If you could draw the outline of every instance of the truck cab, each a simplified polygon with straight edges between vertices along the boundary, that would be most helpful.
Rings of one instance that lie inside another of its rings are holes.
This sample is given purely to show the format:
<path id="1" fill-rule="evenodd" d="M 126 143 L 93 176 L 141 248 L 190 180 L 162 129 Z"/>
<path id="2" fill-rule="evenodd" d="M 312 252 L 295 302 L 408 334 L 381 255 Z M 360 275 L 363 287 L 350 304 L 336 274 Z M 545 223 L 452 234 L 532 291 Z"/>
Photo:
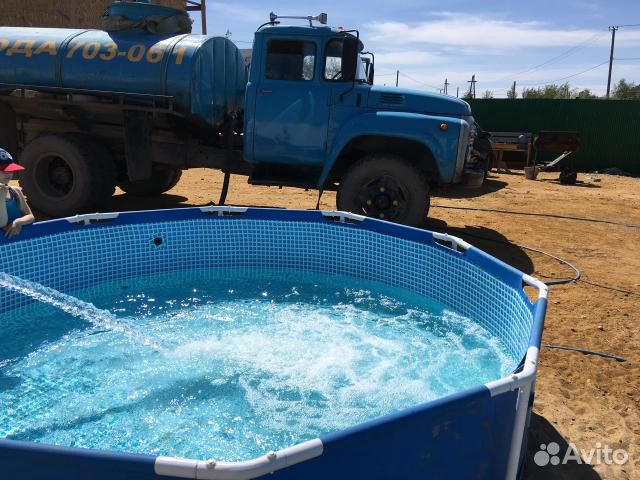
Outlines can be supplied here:
<path id="1" fill-rule="evenodd" d="M 324 26 L 282 26 L 271 24 L 256 31 L 245 101 L 244 156 L 254 166 L 250 181 L 256 184 L 283 184 L 338 192 L 338 208 L 378 218 L 418 225 L 424 221 L 428 209 L 430 188 L 438 184 L 455 183 L 464 180 L 466 175 L 484 175 L 478 169 L 470 168 L 474 123 L 469 105 L 462 100 L 442 95 L 373 85 L 373 74 L 367 78 L 361 57 L 363 46 L 357 33 Z"/>

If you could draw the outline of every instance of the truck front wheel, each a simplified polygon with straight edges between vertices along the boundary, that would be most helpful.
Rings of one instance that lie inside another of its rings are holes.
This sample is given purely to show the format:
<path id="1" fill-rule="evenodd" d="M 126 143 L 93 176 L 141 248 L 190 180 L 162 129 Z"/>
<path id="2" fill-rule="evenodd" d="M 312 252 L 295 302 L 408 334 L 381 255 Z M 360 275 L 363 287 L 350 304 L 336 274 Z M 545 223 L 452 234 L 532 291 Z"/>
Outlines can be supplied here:
<path id="1" fill-rule="evenodd" d="M 146 180 L 130 181 L 125 181 L 118 184 L 119 188 L 129 194 L 142 197 L 159 195 L 166 192 L 175 186 L 179 182 L 183 170 L 162 164 L 152 164 L 152 177 Z"/>
<path id="2" fill-rule="evenodd" d="M 94 212 L 102 210 L 107 206 L 115 188 L 116 170 L 112 157 L 105 147 L 87 138 L 74 135 L 41 135 L 27 145 L 20 156 L 20 164 L 26 168 L 20 175 L 20 183 L 30 204 L 35 210 L 52 217 L 66 216 L 84 212 Z"/>
<path id="3" fill-rule="evenodd" d="M 422 172 L 401 157 L 389 154 L 372 154 L 364 157 L 348 169 L 341 181 L 337 194 L 337 209 L 397 223 L 418 227 L 424 226 L 429 208 L 429 186 Z"/>

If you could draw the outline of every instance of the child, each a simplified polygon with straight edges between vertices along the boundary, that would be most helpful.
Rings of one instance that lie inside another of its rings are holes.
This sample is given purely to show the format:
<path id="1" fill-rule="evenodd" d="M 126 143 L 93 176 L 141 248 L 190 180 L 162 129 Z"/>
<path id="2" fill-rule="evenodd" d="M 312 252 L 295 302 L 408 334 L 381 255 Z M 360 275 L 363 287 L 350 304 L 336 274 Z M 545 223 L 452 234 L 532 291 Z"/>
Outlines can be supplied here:
<path id="1" fill-rule="evenodd" d="M 28 205 L 24 196 L 20 190 L 8 185 L 9 181 L 13 179 L 14 172 L 25 169 L 12 161 L 14 160 L 8 152 L 0 147 L 0 228 L 4 228 L 6 237 L 10 238 L 19 234 L 23 226 L 33 223 L 35 219 Z"/>

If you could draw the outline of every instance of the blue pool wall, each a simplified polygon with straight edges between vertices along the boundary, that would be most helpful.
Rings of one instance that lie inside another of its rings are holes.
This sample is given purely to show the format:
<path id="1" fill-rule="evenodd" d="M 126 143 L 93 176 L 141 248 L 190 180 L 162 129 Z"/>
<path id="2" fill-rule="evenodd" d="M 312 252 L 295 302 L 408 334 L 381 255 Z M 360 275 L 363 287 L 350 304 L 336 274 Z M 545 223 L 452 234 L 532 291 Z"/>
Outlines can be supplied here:
<path id="1" fill-rule="evenodd" d="M 241 214 L 204 213 L 198 208 L 119 214 L 115 219 L 86 225 L 61 219 L 26 227 L 18 239 L 0 240 L 0 270 L 66 292 L 111 280 L 167 271 L 200 268 L 255 268 L 283 267 L 347 275 L 409 289 L 427 295 L 478 321 L 501 341 L 516 366 L 531 347 L 539 348 L 546 303 L 544 297 L 532 304 L 524 293 L 522 273 L 472 247 L 462 253 L 439 244 L 430 232 L 367 219 L 343 223 L 328 218 L 320 212 L 249 209 Z M 323 455 L 263 477 L 277 479 L 364 478 L 375 479 L 404 478 L 505 478 L 514 444 L 521 464 L 526 430 L 514 436 L 516 413 L 525 406 L 528 417 L 534 390 L 506 389 L 498 394 L 481 384 L 474 388 L 322 437 Z M 0 467 L 18 478 L 111 478 L 126 479 L 171 478 L 154 474 L 155 457 L 39 445 L 0 439 Z M 20 294 L 2 291 L 0 312 L 29 306 L 30 301 Z"/>

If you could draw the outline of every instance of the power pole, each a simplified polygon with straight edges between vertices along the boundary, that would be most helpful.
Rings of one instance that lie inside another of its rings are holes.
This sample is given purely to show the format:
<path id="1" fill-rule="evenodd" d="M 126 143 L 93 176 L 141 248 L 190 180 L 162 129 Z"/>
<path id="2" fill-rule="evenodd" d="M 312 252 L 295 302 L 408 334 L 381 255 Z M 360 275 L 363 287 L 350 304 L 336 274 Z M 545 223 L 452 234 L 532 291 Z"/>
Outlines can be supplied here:
<path id="1" fill-rule="evenodd" d="M 459 87 L 456 87 L 456 98 L 459 98 Z"/>
<path id="2" fill-rule="evenodd" d="M 470 84 L 469 89 L 469 94 L 474 100 L 476 97 L 476 89 L 475 85 L 477 82 L 475 79 L 475 74 L 473 74 L 472 77 L 473 78 L 469 81 L 467 82 Z"/>
<path id="3" fill-rule="evenodd" d="M 514 99 L 516 98 L 516 81 L 514 81 L 511 90 L 511 98 Z"/>
<path id="4" fill-rule="evenodd" d="M 450 82 L 449 84 L 448 79 L 445 79 L 444 86 L 444 94 L 447 95 L 448 93 L 448 85 L 450 85 Z"/>
<path id="5" fill-rule="evenodd" d="M 397 70 L 396 75 L 396 87 L 398 87 L 399 79 L 399 70 Z"/>
<path id="6" fill-rule="evenodd" d="M 610 91 L 611 81 L 612 69 L 614 48 L 615 38 L 615 34 L 619 27 L 620 26 L 610 26 L 608 30 L 612 32 L 611 45 L 608 76 L 607 89 L 606 97 L 610 99 Z"/>

